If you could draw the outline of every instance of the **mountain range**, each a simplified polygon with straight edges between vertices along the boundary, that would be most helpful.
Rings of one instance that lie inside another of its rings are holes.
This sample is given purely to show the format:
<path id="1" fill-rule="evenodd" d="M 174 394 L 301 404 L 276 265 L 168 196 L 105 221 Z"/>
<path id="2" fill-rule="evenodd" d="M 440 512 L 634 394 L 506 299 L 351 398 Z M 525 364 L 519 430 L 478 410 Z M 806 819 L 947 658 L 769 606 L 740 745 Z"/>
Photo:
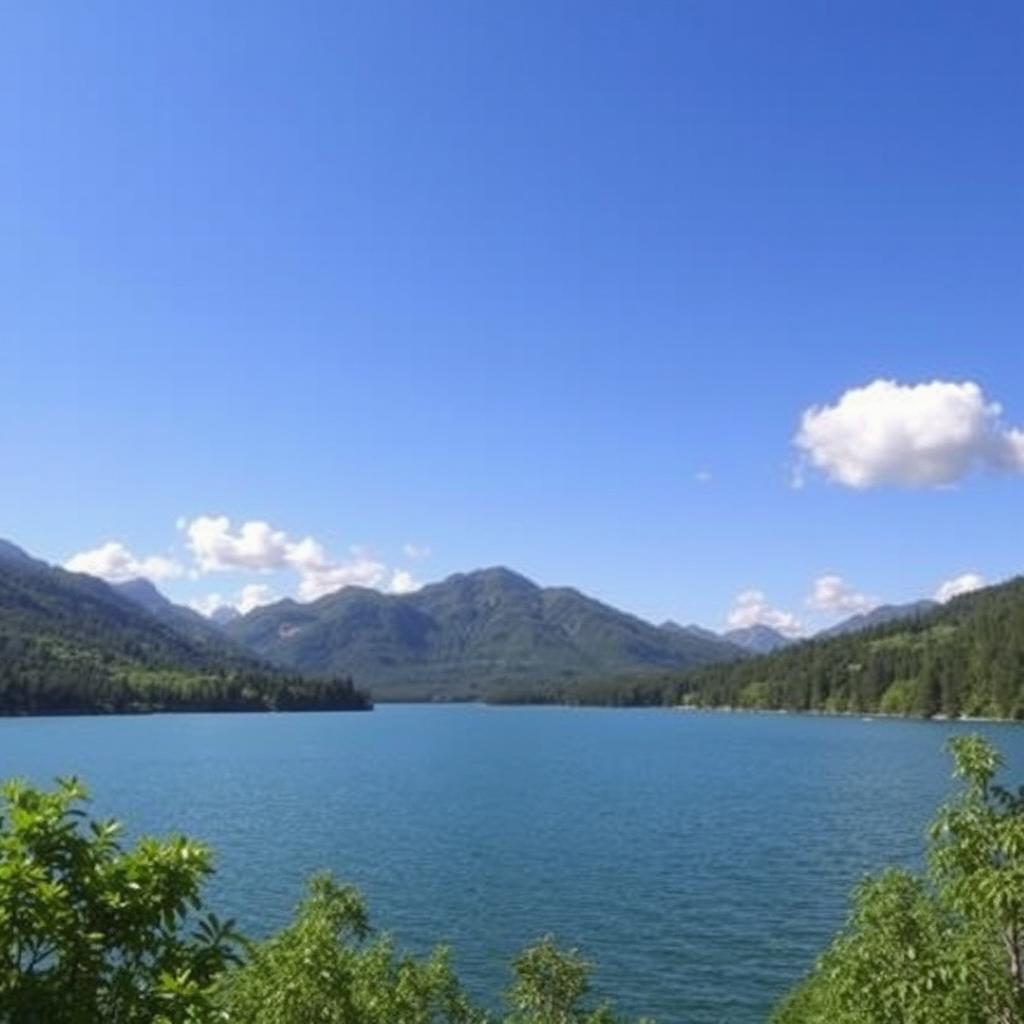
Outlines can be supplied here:
<path id="1" fill-rule="evenodd" d="M 865 626 L 865 617 L 856 617 L 850 628 L 792 643 L 770 653 L 685 670 L 639 676 L 622 674 L 590 679 L 569 687 L 551 683 L 531 688 L 521 687 L 494 695 L 491 700 L 507 703 L 562 703 L 625 706 L 655 705 L 760 710 L 787 710 L 864 715 L 1024 719 L 1024 577 L 955 597 L 946 604 L 920 603 L 885 610 L 878 620 Z"/>
<path id="2" fill-rule="evenodd" d="M 271 665 L 243 649 L 201 617 L 166 600 L 148 582 L 114 587 L 94 577 L 51 567 L 7 541 L 0 542 L 0 714 L 172 710 L 255 710 L 297 708 L 362 708 L 369 704 L 348 679 L 309 681 Z"/>
<path id="3" fill-rule="evenodd" d="M 694 636 L 722 640 L 752 654 L 768 654 L 808 639 L 821 639 L 864 631 L 878 626 L 905 619 L 912 619 L 934 611 L 940 607 L 939 602 L 925 599 L 900 605 L 882 605 L 863 613 L 857 613 L 808 637 L 791 637 L 765 624 L 759 624 L 727 630 L 719 634 L 698 625 L 683 626 L 671 621 L 664 622 L 660 628 L 676 633 L 688 633 Z"/>
<path id="4" fill-rule="evenodd" d="M 344 671 L 368 685 L 378 697 L 474 697 L 499 686 L 554 679 L 568 681 L 611 672 L 683 668 L 741 657 L 744 651 L 719 637 L 664 630 L 566 587 L 545 588 L 506 568 L 498 567 L 453 576 L 408 595 L 394 595 L 352 586 L 304 605 L 288 600 L 256 609 L 226 625 L 225 632 L 242 646 L 271 661 L 305 673 L 317 674 Z"/>
<path id="5" fill-rule="evenodd" d="M 856 614 L 831 627 L 825 629 L 816 634 L 819 639 L 859 632 L 900 620 L 916 618 L 931 613 L 940 607 L 939 603 L 933 600 L 925 599 L 919 601 L 898 605 L 887 604 L 879 606 L 867 612 Z"/>
<path id="6" fill-rule="evenodd" d="M 214 702 L 276 706 L 302 700 L 301 687 L 320 687 L 313 702 L 330 703 L 323 681 L 352 677 L 382 699 L 473 699 L 504 692 L 530 693 L 541 683 L 545 693 L 566 692 L 597 679 L 654 677 L 707 668 L 734 663 L 733 677 L 748 678 L 740 663 L 781 655 L 901 623 L 929 622 L 945 608 L 928 601 L 879 608 L 853 617 L 801 644 L 762 624 L 718 634 L 701 627 L 667 622 L 656 626 L 567 587 L 542 587 L 503 566 L 455 575 L 410 594 L 394 595 L 352 585 L 307 604 L 287 599 L 242 614 L 222 608 L 210 619 L 170 601 L 149 581 L 138 579 L 114 584 L 49 566 L 7 541 L 0 541 L 0 699 L 28 711 L 33 701 L 21 691 L 35 687 L 37 701 L 83 702 L 84 687 L 102 690 L 104 707 Z M 54 696 L 61 686 L 74 693 Z"/>

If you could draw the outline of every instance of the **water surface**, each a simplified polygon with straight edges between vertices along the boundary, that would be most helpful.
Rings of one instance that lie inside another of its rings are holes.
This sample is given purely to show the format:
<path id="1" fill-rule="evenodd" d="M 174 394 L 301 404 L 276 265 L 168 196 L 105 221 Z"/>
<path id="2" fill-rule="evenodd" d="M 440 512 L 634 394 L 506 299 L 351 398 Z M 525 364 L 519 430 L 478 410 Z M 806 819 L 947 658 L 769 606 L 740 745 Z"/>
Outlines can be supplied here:
<path id="1" fill-rule="evenodd" d="M 383 706 L 371 714 L 187 715 L 0 720 L 0 777 L 18 774 L 45 783 L 58 774 L 79 774 L 93 789 L 97 812 L 121 817 L 137 832 L 183 831 L 215 846 L 219 872 L 208 894 L 215 910 L 235 916 L 256 935 L 285 922 L 309 873 L 327 868 L 365 891 L 374 921 L 408 947 L 422 950 L 438 939 L 452 944 L 464 982 L 484 1001 L 508 985 L 507 961 L 528 941 L 549 931 L 599 963 L 595 987 L 632 1013 L 649 1013 L 665 1024 L 754 1024 L 801 974 L 843 917 L 849 888 L 864 873 L 888 863 L 917 864 L 923 849 L 923 829 L 948 787 L 949 766 L 942 744 L 959 725 L 845 718 L 581 709 Z M 1017 725 L 971 725 L 995 740 L 1014 767 L 1024 768 L 1024 730 Z"/>

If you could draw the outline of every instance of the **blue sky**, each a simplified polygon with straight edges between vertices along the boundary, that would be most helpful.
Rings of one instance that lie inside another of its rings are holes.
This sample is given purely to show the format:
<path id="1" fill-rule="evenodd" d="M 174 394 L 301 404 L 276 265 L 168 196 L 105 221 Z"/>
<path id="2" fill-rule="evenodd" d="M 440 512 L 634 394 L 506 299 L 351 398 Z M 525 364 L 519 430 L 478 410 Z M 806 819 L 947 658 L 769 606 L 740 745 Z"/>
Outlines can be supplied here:
<path id="1" fill-rule="evenodd" d="M 994 581 L 1024 568 L 1024 451 L 1012 429 L 1024 426 L 1024 85 L 1020 65 L 1024 10 L 1018 3 L 728 2 L 248 3 L 20 3 L 7 8 L 0 46 L 0 347 L 0 534 L 57 563 L 91 552 L 85 564 L 112 576 L 142 566 L 178 601 L 306 593 L 353 579 L 399 589 L 484 565 L 505 563 L 547 584 L 567 583 L 642 615 L 722 626 L 744 592 L 738 619 L 810 627 L 874 600 L 913 599 L 966 572 Z M 803 413 L 823 410 L 796 446 Z"/>

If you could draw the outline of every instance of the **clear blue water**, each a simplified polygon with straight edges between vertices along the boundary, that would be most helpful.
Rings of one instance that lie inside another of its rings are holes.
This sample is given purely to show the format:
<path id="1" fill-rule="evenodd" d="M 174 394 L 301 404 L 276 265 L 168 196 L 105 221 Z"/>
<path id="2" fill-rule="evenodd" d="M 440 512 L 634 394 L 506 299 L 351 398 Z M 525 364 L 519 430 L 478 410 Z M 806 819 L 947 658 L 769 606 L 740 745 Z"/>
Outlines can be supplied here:
<path id="1" fill-rule="evenodd" d="M 916 864 L 923 850 L 923 829 L 949 785 L 943 742 L 959 725 L 773 715 L 686 714 L 677 712 L 462 706 L 383 706 L 371 714 L 218 715 L 0 720 L 0 776 L 21 775 L 45 783 L 58 774 L 80 774 L 93 788 L 96 812 L 120 816 L 137 832 L 183 831 L 215 846 L 220 871 L 209 893 L 211 904 L 257 935 L 285 922 L 309 873 L 327 868 L 365 891 L 375 923 L 417 951 L 446 940 L 469 988 L 486 1002 L 508 984 L 508 959 L 528 941 L 548 931 L 599 963 L 594 986 L 625 1011 L 653 1014 L 661 1024 L 754 1024 L 801 974 L 844 916 L 849 888 L 861 875 L 886 863 Z M 1012 768 L 1024 767 L 1024 727 L 976 724 L 1004 750 Z"/>

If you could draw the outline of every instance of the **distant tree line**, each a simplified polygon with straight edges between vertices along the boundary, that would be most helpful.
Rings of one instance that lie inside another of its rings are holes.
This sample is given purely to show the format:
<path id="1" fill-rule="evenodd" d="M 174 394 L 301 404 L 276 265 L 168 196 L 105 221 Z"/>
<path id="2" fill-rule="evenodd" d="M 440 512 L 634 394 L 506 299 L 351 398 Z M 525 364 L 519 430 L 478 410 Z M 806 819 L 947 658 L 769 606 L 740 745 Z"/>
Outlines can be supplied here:
<path id="1" fill-rule="evenodd" d="M 767 655 L 680 672 L 611 677 L 575 683 L 497 688 L 489 697 L 495 703 L 572 703 L 617 706 L 657 706 L 731 707 L 758 710 L 781 710 L 933 716 L 981 716 L 1024 720 L 1024 578 L 964 596 L 933 612 L 860 632 L 801 643 Z"/>
<path id="2" fill-rule="evenodd" d="M 368 696 L 356 688 L 351 678 L 317 679 L 247 668 L 188 669 L 180 666 L 123 662 L 106 653 L 71 651 L 37 640 L 0 635 L 0 715 L 178 711 L 357 710 L 373 707 Z"/>

